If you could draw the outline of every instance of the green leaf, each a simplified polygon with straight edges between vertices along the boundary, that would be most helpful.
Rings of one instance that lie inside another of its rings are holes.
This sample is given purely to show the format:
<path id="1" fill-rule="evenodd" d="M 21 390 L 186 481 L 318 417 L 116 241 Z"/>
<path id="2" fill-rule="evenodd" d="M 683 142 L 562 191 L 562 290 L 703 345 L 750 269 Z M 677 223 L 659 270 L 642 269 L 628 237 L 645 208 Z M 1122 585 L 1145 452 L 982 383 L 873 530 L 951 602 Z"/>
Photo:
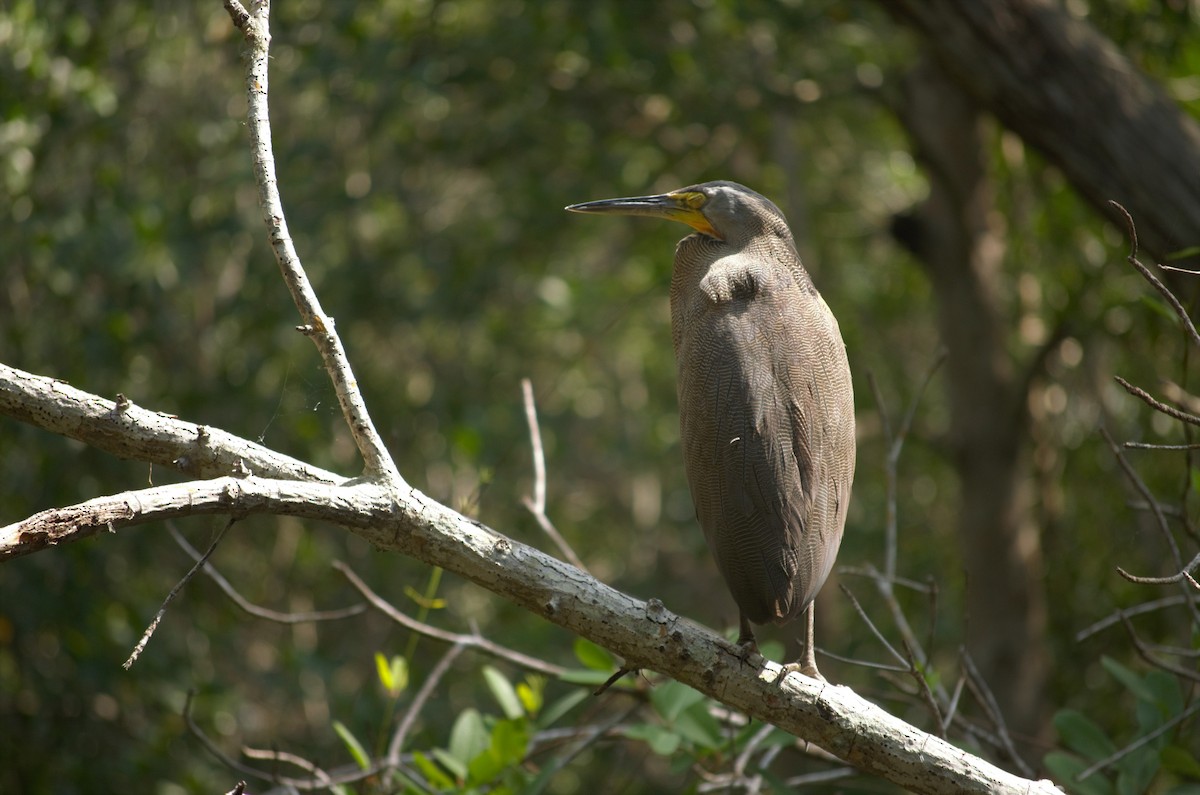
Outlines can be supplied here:
<path id="1" fill-rule="evenodd" d="M 394 680 L 391 673 L 391 668 L 383 654 L 377 651 L 374 656 L 379 679 L 385 690 L 390 693 L 394 687 Z"/>
<path id="2" fill-rule="evenodd" d="M 1163 671 L 1155 669 L 1148 672 L 1144 680 L 1147 687 L 1154 692 L 1154 702 L 1160 709 L 1164 718 L 1168 719 L 1180 713 L 1184 707 L 1184 700 L 1178 678 Z"/>
<path id="3" fill-rule="evenodd" d="M 1056 713 L 1053 722 L 1065 745 L 1092 761 L 1099 761 L 1115 752 L 1116 747 L 1100 728 L 1088 718 L 1076 710 L 1064 709 Z"/>
<path id="4" fill-rule="evenodd" d="M 523 717 L 525 713 L 522 704 L 510 682 L 498 670 L 491 666 L 485 665 L 482 670 L 485 682 L 507 718 L 512 719 Z"/>
<path id="5" fill-rule="evenodd" d="M 1173 261 L 1188 258 L 1198 254 L 1200 254 L 1200 246 L 1192 246 L 1168 253 L 1165 258 L 1168 261 Z"/>
<path id="6" fill-rule="evenodd" d="M 396 699 L 408 687 L 408 668 L 406 659 L 398 655 L 392 657 L 390 663 L 382 653 L 376 652 L 375 657 L 376 669 L 381 683 L 391 698 Z"/>
<path id="7" fill-rule="evenodd" d="M 465 781 L 468 773 L 466 763 L 456 758 L 448 751 L 438 748 L 434 748 L 431 752 L 440 764 L 444 767 L 459 781 Z"/>
<path id="8" fill-rule="evenodd" d="M 1069 792 L 1081 795 L 1115 795 L 1113 786 L 1099 771 L 1081 782 L 1076 782 L 1076 777 L 1088 767 L 1087 763 L 1072 754 L 1055 751 L 1047 754 L 1044 758 L 1044 763 L 1056 782 L 1066 788 Z"/>
<path id="9" fill-rule="evenodd" d="M 448 790 L 456 787 L 456 782 L 451 778 L 433 761 L 420 751 L 413 751 L 413 761 L 415 765 L 425 778 L 427 782 L 436 788 Z"/>
<path id="10" fill-rule="evenodd" d="M 707 699 L 691 706 L 680 714 L 674 722 L 674 727 L 681 736 L 698 747 L 707 750 L 714 750 L 724 746 L 725 742 L 722 736 L 720 724 L 709 712 Z"/>
<path id="11" fill-rule="evenodd" d="M 1102 664 L 1107 671 L 1139 699 L 1151 702 L 1155 702 L 1155 693 L 1136 673 L 1110 657 L 1103 656 L 1101 660 Z"/>
<path id="12" fill-rule="evenodd" d="M 1200 780 L 1200 763 L 1191 751 L 1176 745 L 1169 745 L 1160 751 L 1160 758 L 1164 769 L 1174 774 Z"/>
<path id="13" fill-rule="evenodd" d="M 443 609 L 446 605 L 446 600 L 441 598 L 428 598 L 426 597 L 410 585 L 406 585 L 403 590 L 405 594 L 408 598 L 419 606 L 426 609 Z"/>
<path id="14" fill-rule="evenodd" d="M 612 674 L 611 670 L 574 669 L 563 672 L 559 677 L 560 681 L 572 684 L 591 686 L 603 684 L 611 678 Z M 628 687 L 623 680 L 615 684 L 616 687 Z"/>
<path id="15" fill-rule="evenodd" d="M 1144 746 L 1124 757 L 1118 764 L 1117 789 L 1119 795 L 1141 795 L 1148 791 L 1150 783 L 1157 773 L 1160 765 L 1158 752 L 1156 748 Z"/>
<path id="16" fill-rule="evenodd" d="M 345 725 L 339 721 L 333 721 L 333 728 L 342 740 L 354 759 L 361 769 L 365 770 L 369 765 L 369 758 L 364 748 Z"/>
<path id="17" fill-rule="evenodd" d="M 692 705 L 704 699 L 704 695 L 690 687 L 671 680 L 653 689 L 650 694 L 651 702 L 660 715 L 669 723 L 673 722 L 683 711 Z"/>
<path id="18" fill-rule="evenodd" d="M 583 689 L 574 689 L 548 706 L 539 716 L 538 728 L 547 728 L 553 724 L 581 702 L 590 698 L 590 692 Z"/>
<path id="19" fill-rule="evenodd" d="M 452 728 L 447 753 L 461 764 L 464 776 L 467 764 L 486 749 L 490 743 L 490 737 L 480 712 L 472 708 L 467 708 L 458 716 Z"/>
<path id="20" fill-rule="evenodd" d="M 578 636 L 574 643 L 574 652 L 577 658 L 585 667 L 594 670 L 612 671 L 616 666 L 615 659 L 608 651 L 586 639 Z"/>
<path id="21" fill-rule="evenodd" d="M 498 721 L 493 728 L 491 738 L 491 749 L 506 766 L 514 766 L 524 761 L 529 741 L 529 733 L 527 721 L 523 719 Z"/>
<path id="22" fill-rule="evenodd" d="M 623 732 L 629 738 L 646 742 L 653 752 L 659 755 L 670 757 L 677 751 L 681 743 L 681 738 L 678 734 L 663 727 L 651 724 L 639 724 L 626 727 Z"/>
<path id="23" fill-rule="evenodd" d="M 517 685 L 517 695 L 527 714 L 535 717 L 544 704 L 544 695 L 546 680 L 545 676 L 535 675 L 528 675 L 525 681 Z"/>

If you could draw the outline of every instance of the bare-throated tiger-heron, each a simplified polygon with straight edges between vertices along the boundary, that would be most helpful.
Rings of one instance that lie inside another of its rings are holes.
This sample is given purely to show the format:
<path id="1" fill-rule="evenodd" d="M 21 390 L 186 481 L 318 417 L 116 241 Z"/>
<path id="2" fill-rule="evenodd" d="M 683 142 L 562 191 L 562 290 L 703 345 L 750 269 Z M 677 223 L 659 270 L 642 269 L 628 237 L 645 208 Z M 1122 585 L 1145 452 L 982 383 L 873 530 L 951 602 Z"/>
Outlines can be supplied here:
<path id="1" fill-rule="evenodd" d="M 670 294 L 672 332 L 677 365 L 681 444 L 695 511 L 710 550 L 740 612 L 740 644 L 749 652 L 757 650 L 752 624 L 786 623 L 805 613 L 805 645 L 801 660 L 787 667 L 818 678 L 813 639 L 813 601 L 832 568 L 843 533 L 855 465 L 855 420 L 850 369 L 838 323 L 803 267 L 784 215 L 769 199 L 737 183 L 716 180 L 659 195 L 594 201 L 566 207 L 573 212 L 661 217 L 685 223 L 696 230 L 677 244 Z"/>

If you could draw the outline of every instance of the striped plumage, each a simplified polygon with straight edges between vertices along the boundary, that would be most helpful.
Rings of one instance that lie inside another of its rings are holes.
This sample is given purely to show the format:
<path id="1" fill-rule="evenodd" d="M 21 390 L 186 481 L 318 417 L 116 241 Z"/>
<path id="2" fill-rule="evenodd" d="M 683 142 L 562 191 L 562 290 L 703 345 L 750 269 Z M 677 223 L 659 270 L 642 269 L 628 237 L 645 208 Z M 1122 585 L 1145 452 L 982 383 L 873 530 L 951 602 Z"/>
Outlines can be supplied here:
<path id="1" fill-rule="evenodd" d="M 698 230 L 677 245 L 671 289 L 671 319 L 678 374 L 681 444 L 693 501 L 710 550 L 741 613 L 741 642 L 753 648 L 752 623 L 786 623 L 807 610 L 828 576 L 841 542 L 855 465 L 855 422 L 850 371 L 838 324 L 803 267 L 782 212 L 765 197 L 734 182 L 708 182 L 657 196 L 590 202 L 568 210 L 663 216 L 684 222 Z M 808 609 L 805 654 L 797 669 L 818 677 L 812 645 L 812 612 Z"/>

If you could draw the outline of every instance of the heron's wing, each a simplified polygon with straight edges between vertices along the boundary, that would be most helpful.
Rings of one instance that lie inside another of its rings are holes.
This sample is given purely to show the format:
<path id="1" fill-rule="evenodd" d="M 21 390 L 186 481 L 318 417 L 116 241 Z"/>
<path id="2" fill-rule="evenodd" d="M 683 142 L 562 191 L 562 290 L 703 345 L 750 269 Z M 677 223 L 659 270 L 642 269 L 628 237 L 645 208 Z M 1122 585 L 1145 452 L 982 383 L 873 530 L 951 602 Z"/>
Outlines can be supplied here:
<path id="1" fill-rule="evenodd" d="M 808 285 L 798 285 L 782 270 L 764 273 L 757 263 L 731 262 L 734 288 L 688 319 L 679 352 L 681 437 L 697 515 L 717 563 L 740 609 L 755 623 L 791 619 L 805 607 L 826 579 L 840 541 L 853 466 L 853 410 L 849 371 L 839 330 L 826 306 Z"/>

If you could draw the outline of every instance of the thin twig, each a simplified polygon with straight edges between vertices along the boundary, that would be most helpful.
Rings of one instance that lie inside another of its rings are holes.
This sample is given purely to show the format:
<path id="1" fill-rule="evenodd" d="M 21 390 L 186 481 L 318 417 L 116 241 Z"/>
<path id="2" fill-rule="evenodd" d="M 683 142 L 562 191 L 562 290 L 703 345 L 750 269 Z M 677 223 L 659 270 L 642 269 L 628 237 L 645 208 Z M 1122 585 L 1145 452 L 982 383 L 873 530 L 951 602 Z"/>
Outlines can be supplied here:
<path id="1" fill-rule="evenodd" d="M 1104 426 L 1100 426 L 1099 430 L 1100 434 L 1109 445 L 1120 467 L 1135 489 L 1150 506 L 1155 516 L 1157 524 L 1171 554 L 1177 571 L 1184 569 L 1180 551 L 1171 531 L 1167 520 L 1151 491 L 1135 470 L 1128 462 L 1123 455 L 1121 449 L 1114 441 Z"/>
<path id="2" fill-rule="evenodd" d="M 262 619 L 278 623 L 290 625 L 313 622 L 339 620 L 362 614 L 368 607 L 361 603 L 337 610 L 291 613 L 282 613 L 253 604 L 243 597 L 211 563 L 205 562 L 202 568 L 203 573 L 210 577 L 227 596 L 241 609 L 249 614 Z M 168 521 L 167 526 L 172 536 L 182 549 L 197 562 L 201 561 L 202 555 L 185 539 L 172 522 Z"/>
<path id="3" fill-rule="evenodd" d="M 248 46 L 245 56 L 247 67 L 247 118 L 252 150 L 252 163 L 259 194 L 259 201 L 271 246 L 283 277 L 302 320 L 298 329 L 314 342 L 332 382 L 344 417 L 364 462 L 366 474 L 401 488 L 406 486 L 373 423 L 332 318 L 325 313 L 305 272 L 287 225 L 274 160 L 268 98 L 269 85 L 270 3 L 266 0 L 255 2 L 251 14 L 235 0 L 227 0 L 225 6 L 234 24 L 243 34 Z"/>
<path id="4" fill-rule="evenodd" d="M 599 740 L 606 736 L 622 723 L 640 707 L 641 703 L 636 703 L 607 720 L 594 726 L 582 734 L 574 745 L 565 753 L 554 758 L 546 768 L 542 778 L 543 790 L 555 774 L 564 768 L 579 755 L 592 746 Z"/>
<path id="5" fill-rule="evenodd" d="M 908 662 L 905 657 L 892 646 L 874 624 L 848 587 L 839 583 L 839 588 L 849 599 L 853 607 L 875 637 L 898 662 L 905 666 L 903 670 L 908 671 Z"/>
<path id="6" fill-rule="evenodd" d="M 546 513 L 546 476 L 545 459 L 531 381 L 526 377 L 522 382 L 523 397 L 531 444 L 535 477 L 533 498 L 524 497 L 522 502 L 534 517 L 542 529 L 569 563 L 586 572 L 587 568 L 551 521 Z"/>
<path id="7" fill-rule="evenodd" d="M 183 711 L 183 718 L 190 733 L 215 757 L 224 765 L 230 769 L 257 779 L 300 790 L 324 789 L 333 786 L 361 781 L 377 775 L 383 768 L 377 762 L 364 770 L 355 766 L 344 773 L 330 773 L 320 770 L 316 778 L 303 779 L 281 776 L 276 773 L 264 771 L 244 763 L 226 754 L 195 722 L 191 713 L 194 691 L 189 690 Z M 292 755 L 279 756 L 280 761 L 286 761 L 302 768 L 315 767 L 308 762 Z"/>
<path id="8" fill-rule="evenodd" d="M 216 536 L 205 553 L 172 589 L 162 603 L 159 609 L 128 658 L 123 664 L 123 668 L 129 670 L 139 657 L 164 616 L 168 606 L 181 591 L 186 586 L 214 552 L 226 533 L 238 519 L 231 516 Z"/>
<path id="9" fill-rule="evenodd" d="M 945 712 L 945 716 L 943 720 L 943 731 L 947 730 L 954 720 L 957 712 L 957 708 L 966 682 L 966 675 L 959 677 Z"/>
<path id="10" fill-rule="evenodd" d="M 910 673 L 917 685 L 918 691 L 933 717 L 939 736 L 946 740 L 945 722 L 940 708 L 933 693 L 930 688 L 924 672 L 917 662 L 911 646 L 906 640 L 904 646 L 909 666 Z"/>
<path id="11" fill-rule="evenodd" d="M 342 561 L 333 561 L 333 567 L 343 574 L 371 605 L 394 621 L 420 634 L 452 644 L 461 644 L 509 661 L 524 668 L 558 678 L 566 672 L 564 668 L 499 645 L 477 633 L 471 634 L 453 633 L 416 620 L 408 616 L 377 594 Z"/>
<path id="12" fill-rule="evenodd" d="M 1200 675 L 1197 671 L 1184 668 L 1164 661 L 1156 657 L 1137 635 L 1131 622 L 1126 616 L 1122 615 L 1122 623 L 1126 630 L 1139 655 L 1149 664 L 1187 680 L 1200 683 Z"/>
<path id="13" fill-rule="evenodd" d="M 407 709 L 390 742 L 387 753 L 387 761 L 390 766 L 396 768 L 400 767 L 400 755 L 405 739 L 430 696 L 447 672 L 450 666 L 467 647 L 466 643 L 454 643 L 442 657 L 428 675 Z"/>
<path id="14" fill-rule="evenodd" d="M 1200 702 L 1196 702 L 1182 712 L 1154 730 L 1123 747 L 1108 757 L 1098 761 L 1077 775 L 1074 780 L 1081 782 L 1099 770 L 1106 768 L 1110 766 L 1135 750 L 1144 746 L 1182 722 L 1200 710 Z"/>
<path id="15" fill-rule="evenodd" d="M 1166 450 L 1175 451 L 1200 449 L 1200 443 L 1178 444 L 1161 444 L 1130 441 L 1123 442 L 1123 447 L 1127 449 Z"/>
<path id="16" fill-rule="evenodd" d="M 1077 632 L 1074 638 L 1076 642 L 1081 642 L 1105 629 L 1120 623 L 1123 615 L 1134 616 L 1152 612 L 1162 609 L 1184 605 L 1189 601 L 1196 600 L 1183 595 L 1178 595 L 1145 602 L 1111 614 Z"/>
<path id="17" fill-rule="evenodd" d="M 1192 577 L 1191 573 L 1200 563 L 1200 554 L 1197 554 L 1182 570 L 1173 575 L 1165 577 L 1154 577 L 1136 576 L 1129 573 L 1121 567 L 1117 567 L 1118 574 L 1132 582 L 1142 584 L 1174 584 L 1185 580 L 1195 589 L 1200 591 L 1200 584 Z"/>
<path id="18" fill-rule="evenodd" d="M 1115 380 L 1128 392 L 1156 410 L 1171 417 L 1192 425 L 1200 426 L 1200 417 L 1183 411 L 1157 400 L 1144 390 L 1131 384 L 1120 376 L 1113 376 Z"/>
<path id="19" fill-rule="evenodd" d="M 1143 264 L 1137 259 L 1138 249 L 1138 243 L 1135 225 L 1132 216 L 1122 205 L 1110 199 L 1109 204 L 1121 212 L 1125 219 L 1131 243 L 1130 253 L 1127 257 L 1127 261 L 1166 299 L 1182 322 L 1187 333 L 1195 344 L 1200 348 L 1200 336 L 1183 306 L 1170 290 Z"/>
<path id="20" fill-rule="evenodd" d="M 258 760 L 287 764 L 298 768 L 310 775 L 315 783 L 321 786 L 329 786 L 332 782 L 330 775 L 319 766 L 307 759 L 298 755 L 274 749 L 261 749 L 243 746 L 242 754 L 248 758 Z"/>
<path id="21" fill-rule="evenodd" d="M 1007 755 L 1022 771 L 1023 776 L 1032 777 L 1034 771 L 1017 752 L 995 698 L 964 646 L 960 651 L 960 657 L 967 680 L 967 686 L 975 697 L 977 701 L 987 714 Z"/>

